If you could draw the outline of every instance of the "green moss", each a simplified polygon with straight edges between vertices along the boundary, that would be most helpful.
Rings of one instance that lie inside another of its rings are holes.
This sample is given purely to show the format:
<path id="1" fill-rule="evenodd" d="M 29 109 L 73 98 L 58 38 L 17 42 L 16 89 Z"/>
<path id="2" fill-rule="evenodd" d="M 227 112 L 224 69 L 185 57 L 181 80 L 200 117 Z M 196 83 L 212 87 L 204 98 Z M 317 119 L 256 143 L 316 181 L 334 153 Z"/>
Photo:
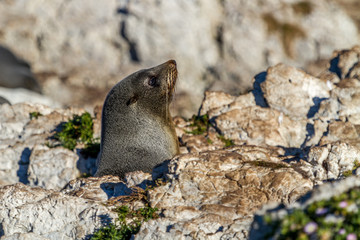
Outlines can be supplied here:
<path id="1" fill-rule="evenodd" d="M 271 219 L 270 214 L 265 217 L 268 226 L 272 227 L 272 231 L 268 234 L 267 238 L 274 238 L 276 235 L 276 239 L 350 239 L 350 236 L 360 236 L 360 188 L 354 188 L 349 191 L 333 197 L 328 200 L 323 200 L 312 203 L 303 210 L 299 209 L 296 209 L 282 219 L 278 220 Z"/>
<path id="2" fill-rule="evenodd" d="M 39 116 L 44 116 L 39 112 L 32 112 L 30 113 L 29 114 L 30 120 L 34 119 L 32 118 L 38 119 Z"/>
<path id="3" fill-rule="evenodd" d="M 92 176 L 88 173 L 83 173 L 80 175 L 81 176 L 77 178 L 87 178 Z"/>
<path id="4" fill-rule="evenodd" d="M 191 122 L 190 127 L 196 127 L 191 131 L 186 131 L 186 133 L 195 135 L 199 135 L 204 133 L 207 131 L 210 124 L 209 122 L 209 118 L 207 114 L 200 116 L 195 116 L 195 115 L 191 118 L 192 124 Z"/>
<path id="5" fill-rule="evenodd" d="M 46 141 L 45 144 L 45 146 L 49 147 L 47 148 L 52 148 L 57 147 L 55 145 L 48 141 Z"/>
<path id="6" fill-rule="evenodd" d="M 95 240 L 106 239 L 121 240 L 130 239 L 132 235 L 138 233 L 140 229 L 142 222 L 145 222 L 151 219 L 155 219 L 159 217 L 157 213 L 158 209 L 156 208 L 146 207 L 133 211 L 127 206 L 122 206 L 113 210 L 118 213 L 118 217 L 115 221 L 115 224 L 111 223 L 101 228 L 94 233 L 91 239 Z M 131 218 L 131 221 L 127 222 L 127 221 L 127 219 Z"/>
<path id="7" fill-rule="evenodd" d="M 288 168 L 290 167 L 282 163 L 278 163 L 263 161 L 248 161 L 244 163 L 247 163 L 254 166 L 260 167 L 264 167 L 272 169 L 279 169 L 284 168 Z"/>
<path id="8" fill-rule="evenodd" d="M 206 140 L 208 144 L 213 144 L 213 141 L 209 138 L 206 139 Z"/>
<path id="9" fill-rule="evenodd" d="M 350 170 L 345 171 L 341 174 L 345 177 L 348 177 L 353 175 L 353 171 L 360 167 L 360 162 L 357 160 L 355 160 L 354 163 L 354 165 L 352 169 Z"/>
<path id="10" fill-rule="evenodd" d="M 295 13 L 300 15 L 302 16 L 306 16 L 312 13 L 313 9 L 313 6 L 311 2 L 307 1 L 301 1 L 297 3 L 295 3 L 291 5 Z"/>
<path id="11" fill-rule="evenodd" d="M 280 36 L 281 41 L 286 54 L 290 57 L 294 57 L 293 49 L 293 45 L 296 39 L 306 37 L 306 35 L 302 28 L 294 24 L 288 23 L 283 23 L 277 20 L 272 14 L 268 13 L 269 14 L 264 14 L 262 18 L 267 25 L 268 30 L 268 34 L 279 34 Z"/>
<path id="12" fill-rule="evenodd" d="M 233 140 L 225 138 L 224 136 L 220 135 L 216 136 L 225 144 L 224 147 L 229 147 L 235 145 Z"/>
<path id="13" fill-rule="evenodd" d="M 341 174 L 345 177 L 353 176 L 352 175 L 352 170 L 347 170 L 349 171 L 345 171 Z"/>
<path id="14" fill-rule="evenodd" d="M 94 143 L 93 134 L 93 121 L 91 116 L 87 111 L 81 115 L 74 115 L 71 120 L 62 125 L 62 128 L 60 132 L 56 133 L 54 137 L 59 141 L 60 141 L 61 145 L 68 149 L 73 150 L 79 142 L 84 143 L 88 145 Z"/>

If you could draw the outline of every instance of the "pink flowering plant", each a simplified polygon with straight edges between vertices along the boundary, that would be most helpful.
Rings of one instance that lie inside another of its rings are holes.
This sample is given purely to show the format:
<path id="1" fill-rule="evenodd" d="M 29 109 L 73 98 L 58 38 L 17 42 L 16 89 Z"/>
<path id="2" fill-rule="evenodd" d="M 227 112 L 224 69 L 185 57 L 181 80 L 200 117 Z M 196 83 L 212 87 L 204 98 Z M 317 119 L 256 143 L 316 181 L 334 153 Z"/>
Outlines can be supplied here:
<path id="1" fill-rule="evenodd" d="M 356 240 L 356 239 L 360 240 L 360 188 L 355 188 L 338 196 L 335 196 L 328 200 L 317 201 L 309 205 L 304 209 L 296 209 L 282 219 L 278 220 L 272 219 L 270 215 L 266 215 L 265 218 L 266 223 L 272 227 L 272 232 L 268 234 L 267 239 L 298 239 L 302 240 L 313 239 Z"/>

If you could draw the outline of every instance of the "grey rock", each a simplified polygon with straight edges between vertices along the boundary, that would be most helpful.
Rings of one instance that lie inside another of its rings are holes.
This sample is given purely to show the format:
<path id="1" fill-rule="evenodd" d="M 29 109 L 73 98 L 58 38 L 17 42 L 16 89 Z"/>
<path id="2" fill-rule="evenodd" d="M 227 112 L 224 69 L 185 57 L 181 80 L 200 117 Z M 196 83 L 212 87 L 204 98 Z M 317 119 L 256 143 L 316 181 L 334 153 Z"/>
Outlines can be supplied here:
<path id="1" fill-rule="evenodd" d="M 189 117 L 197 110 L 204 90 L 220 90 L 236 94 L 243 93 L 253 87 L 251 80 L 254 75 L 266 68 L 279 62 L 284 62 L 297 67 L 303 67 L 310 62 L 329 57 L 334 49 L 348 48 L 359 42 L 358 31 L 355 24 L 335 2 L 329 2 L 325 0 L 309 1 L 309 10 L 305 12 L 297 9 L 298 0 L 286 1 L 231 1 L 203 0 L 187 2 L 176 2 L 148 0 L 144 1 L 111 0 L 101 4 L 95 0 L 88 1 L 85 7 L 81 1 L 64 1 L 44 3 L 40 0 L 28 1 L 9 1 L 0 2 L 0 12 L 2 13 L 0 42 L 8 47 L 31 64 L 35 74 L 41 77 L 45 95 L 49 94 L 63 104 L 80 103 L 87 106 L 103 101 L 93 96 L 104 96 L 107 90 L 124 76 L 138 69 L 153 66 L 167 59 L 176 59 L 181 73 L 178 89 L 178 101 L 176 108 L 181 115 Z M 355 68 L 349 76 L 356 76 Z M 290 34 L 283 29 L 289 29 Z M 58 93 L 61 88 L 62 95 Z"/>
<path id="2" fill-rule="evenodd" d="M 34 186 L 40 186 L 46 188 L 59 190 L 63 188 L 70 180 L 79 176 L 81 171 L 83 173 L 94 171 L 95 159 L 92 164 L 81 156 L 81 159 L 76 153 L 61 147 L 53 148 L 48 147 L 51 141 L 49 138 L 54 134 L 54 130 L 58 127 L 60 123 L 69 120 L 75 114 L 79 115 L 85 111 L 82 109 L 55 109 L 39 104 L 35 105 L 29 104 L 18 104 L 12 105 L 4 104 L 0 106 L 0 161 L 1 165 L 0 170 L 0 185 L 6 185 L 20 182 Z M 29 114 L 33 112 L 39 112 L 41 116 L 31 119 Z"/>
<path id="3" fill-rule="evenodd" d="M 40 188 L 34 188 L 18 183 L 18 184 L 1 187 L 0 190 L 1 205 L 0 210 L 0 219 L 2 227 L 2 239 L 13 239 L 18 236 L 25 240 L 34 237 L 33 239 L 81 239 L 89 236 L 106 221 L 110 221 L 115 217 L 113 213 L 100 204 L 85 199 L 68 196 L 61 193 Z"/>
<path id="4" fill-rule="evenodd" d="M 10 88 L 25 88 L 36 92 L 41 94 L 41 87 L 37 80 L 31 71 L 30 66 L 27 62 L 18 58 L 8 49 L 0 45 L 0 86 Z"/>

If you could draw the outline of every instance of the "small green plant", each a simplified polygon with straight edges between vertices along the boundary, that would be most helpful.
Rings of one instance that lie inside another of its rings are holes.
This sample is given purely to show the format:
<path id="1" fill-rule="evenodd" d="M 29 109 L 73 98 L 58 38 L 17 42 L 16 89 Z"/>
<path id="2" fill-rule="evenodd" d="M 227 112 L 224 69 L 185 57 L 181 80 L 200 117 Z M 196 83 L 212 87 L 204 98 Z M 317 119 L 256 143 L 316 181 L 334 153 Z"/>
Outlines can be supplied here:
<path id="1" fill-rule="evenodd" d="M 221 135 L 218 135 L 218 138 L 225 144 L 224 147 L 229 147 L 234 145 L 234 141 L 230 139 L 228 139 Z"/>
<path id="2" fill-rule="evenodd" d="M 209 138 L 206 139 L 206 140 L 208 144 L 213 144 L 213 141 Z"/>
<path id="3" fill-rule="evenodd" d="M 87 178 L 92 176 L 88 173 L 83 173 L 80 175 L 81 176 L 77 178 Z"/>
<path id="4" fill-rule="evenodd" d="M 355 160 L 354 163 L 354 165 L 352 169 L 350 170 L 345 171 L 342 173 L 344 177 L 348 177 L 353 175 L 353 171 L 360 167 L 360 162 L 357 160 Z"/>
<path id="5" fill-rule="evenodd" d="M 48 141 L 45 142 L 45 146 L 47 146 L 49 148 L 54 148 L 55 146 L 55 145 Z"/>
<path id="6" fill-rule="evenodd" d="M 268 234 L 267 239 L 271 238 L 280 239 L 333 239 L 337 240 L 348 239 L 355 239 L 360 236 L 360 188 L 354 188 L 345 193 L 335 196 L 328 200 L 323 200 L 312 203 L 303 210 L 295 209 L 291 214 L 287 215 L 281 220 L 273 220 L 270 215 L 266 215 L 264 219 L 268 225 L 272 226 L 272 232 Z"/>
<path id="7" fill-rule="evenodd" d="M 93 121 L 91 116 L 87 111 L 81 115 L 74 115 L 72 119 L 64 124 L 61 131 L 55 134 L 55 139 L 59 140 L 62 146 L 71 150 L 75 148 L 78 142 L 85 143 L 87 145 L 92 144 L 94 140 L 93 137 Z"/>
<path id="8" fill-rule="evenodd" d="M 204 133 L 207 131 L 210 124 L 209 122 L 209 118 L 207 114 L 200 116 L 195 116 L 195 115 L 191 118 L 192 124 L 191 122 L 190 127 L 195 127 L 194 130 L 190 131 L 186 131 L 186 133 L 192 134 L 195 135 L 199 135 Z"/>
<path id="9" fill-rule="evenodd" d="M 33 118 L 38 119 L 39 116 L 44 116 L 39 112 L 30 112 L 29 115 L 31 121 Z"/>
<path id="10" fill-rule="evenodd" d="M 140 229 L 142 222 L 145 222 L 151 219 L 159 218 L 158 214 L 156 214 L 157 208 L 146 207 L 133 211 L 127 206 L 121 206 L 113 210 L 118 213 L 118 217 L 115 221 L 115 224 L 111 223 L 108 225 L 99 229 L 99 230 L 94 233 L 91 239 L 93 240 L 108 239 L 117 240 L 121 240 L 130 239 L 132 235 L 138 233 Z M 128 217 L 133 219 L 129 222 L 127 222 Z"/>

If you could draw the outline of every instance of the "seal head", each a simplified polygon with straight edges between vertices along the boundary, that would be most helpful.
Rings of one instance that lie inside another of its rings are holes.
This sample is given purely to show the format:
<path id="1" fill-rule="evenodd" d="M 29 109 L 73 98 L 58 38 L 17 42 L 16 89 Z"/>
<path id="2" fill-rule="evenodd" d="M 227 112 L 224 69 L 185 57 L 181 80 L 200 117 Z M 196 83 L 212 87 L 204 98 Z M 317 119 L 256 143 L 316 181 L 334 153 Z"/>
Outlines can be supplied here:
<path id="1" fill-rule="evenodd" d="M 127 172 L 140 170 L 146 172 L 151 172 L 153 167 L 167 159 L 171 158 L 179 152 L 178 142 L 169 108 L 174 92 L 177 76 L 176 62 L 173 59 L 158 66 L 148 69 L 141 70 L 128 76 L 113 87 L 108 94 L 105 101 L 102 112 L 102 125 L 100 153 L 97 163 L 98 169 L 95 176 L 112 175 L 117 175 L 121 177 Z"/>

